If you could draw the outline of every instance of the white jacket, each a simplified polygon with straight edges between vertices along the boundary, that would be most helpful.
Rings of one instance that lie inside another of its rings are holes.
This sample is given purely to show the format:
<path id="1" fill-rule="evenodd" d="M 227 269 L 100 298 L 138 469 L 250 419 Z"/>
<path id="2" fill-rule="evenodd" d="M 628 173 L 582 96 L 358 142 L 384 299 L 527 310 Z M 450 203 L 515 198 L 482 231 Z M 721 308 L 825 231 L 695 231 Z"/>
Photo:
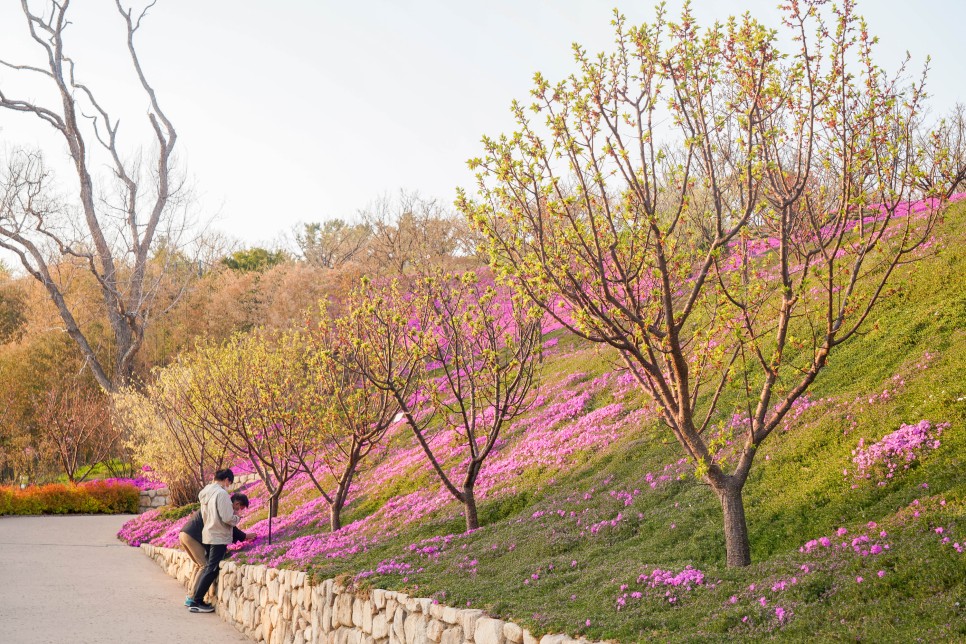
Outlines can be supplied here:
<path id="1" fill-rule="evenodd" d="M 226 490 L 218 483 L 212 482 L 202 489 L 199 495 L 200 509 L 203 520 L 202 539 L 203 544 L 212 545 L 226 545 L 232 543 L 232 527 L 238 523 L 239 517 L 234 512 L 230 496 Z"/>

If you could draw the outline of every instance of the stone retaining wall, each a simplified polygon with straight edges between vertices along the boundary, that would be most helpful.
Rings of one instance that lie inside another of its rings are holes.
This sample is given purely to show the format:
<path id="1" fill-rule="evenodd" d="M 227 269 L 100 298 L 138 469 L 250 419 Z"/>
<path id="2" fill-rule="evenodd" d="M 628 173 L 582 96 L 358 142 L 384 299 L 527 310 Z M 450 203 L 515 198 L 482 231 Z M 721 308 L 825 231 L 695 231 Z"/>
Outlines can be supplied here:
<path id="1" fill-rule="evenodd" d="M 269 568 L 262 565 L 241 565 L 228 561 L 222 563 L 217 588 L 208 594 L 222 618 L 256 641 L 271 644 L 468 644 L 584 644 L 587 640 L 574 640 L 564 635 L 545 635 L 539 640 L 518 625 L 487 617 L 479 610 L 458 609 L 434 603 L 431 599 L 410 597 L 404 593 L 377 589 L 358 593 L 331 579 L 316 585 L 309 583 L 305 572 Z M 142 544 L 140 548 L 169 574 L 187 586 L 194 571 L 192 562 L 183 551 Z"/>
<path id="2" fill-rule="evenodd" d="M 139 514 L 151 509 L 160 507 L 167 504 L 170 491 L 166 488 L 159 488 L 161 489 L 141 490 L 139 498 Z"/>

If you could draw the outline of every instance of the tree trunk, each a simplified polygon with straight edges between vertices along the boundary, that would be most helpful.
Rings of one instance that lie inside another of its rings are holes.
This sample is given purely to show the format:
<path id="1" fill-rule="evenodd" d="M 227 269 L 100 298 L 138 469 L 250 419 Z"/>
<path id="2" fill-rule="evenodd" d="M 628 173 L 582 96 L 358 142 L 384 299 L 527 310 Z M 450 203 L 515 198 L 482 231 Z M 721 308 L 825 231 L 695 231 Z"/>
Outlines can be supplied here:
<path id="1" fill-rule="evenodd" d="M 464 512 L 466 520 L 467 531 L 474 530 L 479 528 L 477 510 L 473 487 L 467 485 L 463 490 L 463 496 Z"/>
<path id="2" fill-rule="evenodd" d="M 723 512 L 723 521 L 726 545 L 727 567 L 742 567 L 750 565 L 751 561 L 750 546 L 742 496 L 742 485 L 732 480 L 727 481 L 722 487 L 716 487 L 715 491 L 719 498 Z"/>
<path id="3" fill-rule="evenodd" d="M 330 532 L 336 532 L 342 528 L 341 520 L 341 513 L 342 505 L 337 498 L 330 506 Z"/>

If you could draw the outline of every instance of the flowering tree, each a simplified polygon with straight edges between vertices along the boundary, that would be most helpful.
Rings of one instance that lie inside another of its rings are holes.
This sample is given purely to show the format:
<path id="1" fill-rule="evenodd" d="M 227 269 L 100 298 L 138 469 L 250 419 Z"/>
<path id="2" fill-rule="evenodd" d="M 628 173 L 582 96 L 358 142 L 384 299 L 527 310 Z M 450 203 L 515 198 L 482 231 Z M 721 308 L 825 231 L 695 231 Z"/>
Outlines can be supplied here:
<path id="1" fill-rule="evenodd" d="M 323 306 L 320 319 L 306 339 L 305 353 L 309 367 L 309 384 L 301 393 L 299 406 L 302 416 L 314 418 L 311 437 L 304 448 L 295 452 L 303 468 L 330 507 L 330 529 L 334 532 L 341 529 L 341 512 L 347 500 L 350 487 L 365 458 L 382 440 L 400 410 L 399 406 L 390 390 L 379 388 L 353 368 L 357 361 L 356 349 L 346 337 L 340 335 L 336 325 Z"/>
<path id="2" fill-rule="evenodd" d="M 300 470 L 299 452 L 306 449 L 311 431 L 311 419 L 302 415 L 297 404 L 299 394 L 306 386 L 306 369 L 297 334 L 257 330 L 247 335 L 237 335 L 220 345 L 202 345 L 182 356 L 179 362 L 184 368 L 180 391 L 180 407 L 187 413 L 183 421 L 192 423 L 212 435 L 236 456 L 249 460 L 269 494 L 270 517 L 274 515 L 284 487 Z"/>
<path id="3" fill-rule="evenodd" d="M 176 504 L 182 505 L 196 501 L 198 493 L 217 469 L 224 467 L 227 454 L 224 444 L 195 419 L 182 394 L 189 375 L 184 365 L 175 364 L 157 372 L 156 380 L 141 391 L 131 388 L 124 389 L 112 395 L 114 420 L 125 432 L 133 455 L 140 462 L 151 466 L 156 476 L 166 483 Z"/>
<path id="4" fill-rule="evenodd" d="M 479 527 L 474 488 L 484 462 L 491 453 L 503 426 L 526 409 L 525 401 L 534 381 L 534 364 L 541 336 L 540 317 L 531 306 L 519 298 L 499 296 L 494 286 L 482 284 L 474 272 L 455 277 L 436 271 L 415 279 L 412 295 L 402 296 L 396 283 L 379 289 L 366 282 L 349 299 L 346 316 L 340 321 L 343 335 L 352 339 L 355 350 L 348 366 L 379 389 L 390 393 L 446 490 L 463 505 L 468 530 Z M 459 472 L 448 471 L 443 454 L 460 458 Z M 453 433 L 453 442 L 434 441 L 434 437 L 448 431 Z M 452 455 L 447 450 L 454 441 L 459 446 Z"/>
<path id="5" fill-rule="evenodd" d="M 923 178 L 934 176 L 914 142 L 923 107 L 922 83 L 904 84 L 904 70 L 890 78 L 873 62 L 873 41 L 849 1 L 838 9 L 819 2 L 791 2 L 783 24 L 799 50 L 789 55 L 780 49 L 777 34 L 747 15 L 700 31 L 688 7 L 675 24 L 659 9 L 654 23 L 628 29 L 622 16 L 615 17 L 616 52 L 593 57 L 575 46 L 578 73 L 555 85 L 536 74 L 531 110 L 513 103 L 518 132 L 484 140 L 485 154 L 469 164 L 478 171 L 479 198 L 459 195 L 459 207 L 487 237 L 486 247 L 496 268 L 514 278 L 518 289 L 580 337 L 616 348 L 630 372 L 657 403 L 663 420 L 692 463 L 697 477 L 711 487 L 722 506 L 728 566 L 749 565 L 751 557 L 742 493 L 758 449 L 826 365 L 830 354 L 862 328 L 898 265 L 914 260 L 929 239 L 941 200 L 911 201 L 945 192 L 922 193 Z M 722 436 L 717 419 L 725 400 L 748 417 L 739 437 Z"/>
<path id="6" fill-rule="evenodd" d="M 498 292 L 494 285 L 484 283 L 474 271 L 452 276 L 438 271 L 421 277 L 415 282 L 413 304 L 421 312 L 426 324 L 417 335 L 418 342 L 414 346 L 422 355 L 435 377 L 427 382 L 427 392 L 431 402 L 443 419 L 437 430 L 453 432 L 460 464 L 448 474 L 423 428 L 411 424 L 412 430 L 445 488 L 463 505 L 468 531 L 479 527 L 475 494 L 475 485 L 485 461 L 493 449 L 503 427 L 527 409 L 526 400 L 534 383 L 535 365 L 542 337 L 541 316 L 532 304 L 520 297 Z"/>

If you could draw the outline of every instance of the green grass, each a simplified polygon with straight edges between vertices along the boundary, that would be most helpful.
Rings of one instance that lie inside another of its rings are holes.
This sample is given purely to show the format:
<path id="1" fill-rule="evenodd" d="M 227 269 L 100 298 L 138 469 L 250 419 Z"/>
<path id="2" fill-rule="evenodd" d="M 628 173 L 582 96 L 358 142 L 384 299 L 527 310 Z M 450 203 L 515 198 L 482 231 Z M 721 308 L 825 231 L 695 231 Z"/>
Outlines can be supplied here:
<path id="1" fill-rule="evenodd" d="M 563 632 L 595 639 L 681 641 L 783 640 L 790 641 L 966 641 L 966 557 L 942 542 L 935 529 L 966 545 L 966 430 L 966 203 L 952 207 L 942 228 L 943 254 L 899 270 L 892 293 L 878 308 L 865 333 L 838 349 L 808 394 L 820 402 L 785 431 L 779 430 L 764 443 L 744 492 L 754 563 L 746 569 L 726 569 L 720 507 L 711 493 L 692 476 L 649 490 L 642 476 L 682 456 L 669 432 L 657 425 L 645 426 L 563 472 L 529 469 L 516 484 L 516 492 L 479 502 L 483 529 L 463 536 L 461 515 L 447 511 L 349 559 L 320 559 L 311 568 L 318 578 L 363 572 L 392 557 L 423 572 L 372 576 L 364 583 L 434 598 L 451 605 L 479 607 L 537 632 Z M 882 488 L 844 475 L 860 437 L 871 441 L 919 419 L 952 423 L 939 448 Z M 615 355 L 560 333 L 558 346 L 542 365 L 544 381 L 553 382 L 577 371 L 591 378 L 615 367 Z M 805 554 L 798 550 L 809 539 L 833 534 L 841 526 L 854 534 L 886 530 L 889 550 L 867 558 L 839 550 Z M 705 584 L 667 599 L 664 590 L 640 588 L 636 577 L 657 567 L 677 572 L 689 564 L 705 572 Z M 427 467 L 422 475 L 401 480 L 346 507 L 345 523 L 367 516 L 393 496 L 436 484 Z M 435 562 L 411 553 L 407 546 L 427 537 L 457 534 Z M 589 524 L 611 519 L 620 511 L 627 519 L 592 536 L 581 534 Z M 629 507 L 609 496 L 608 491 L 644 489 Z M 635 590 L 644 594 L 618 610 L 617 597 Z M 613 395 L 605 392 L 592 400 L 592 408 L 612 403 Z M 886 388 L 894 392 L 887 400 L 868 401 Z M 777 605 L 788 613 L 782 624 L 775 615 Z M 302 499 L 285 499 L 282 507 L 296 507 Z M 771 591 L 780 579 L 790 585 L 783 591 Z M 579 513 L 581 525 L 568 518 L 571 511 Z M 894 375 L 905 380 L 897 389 Z M 475 574 L 466 565 L 475 560 Z"/>

